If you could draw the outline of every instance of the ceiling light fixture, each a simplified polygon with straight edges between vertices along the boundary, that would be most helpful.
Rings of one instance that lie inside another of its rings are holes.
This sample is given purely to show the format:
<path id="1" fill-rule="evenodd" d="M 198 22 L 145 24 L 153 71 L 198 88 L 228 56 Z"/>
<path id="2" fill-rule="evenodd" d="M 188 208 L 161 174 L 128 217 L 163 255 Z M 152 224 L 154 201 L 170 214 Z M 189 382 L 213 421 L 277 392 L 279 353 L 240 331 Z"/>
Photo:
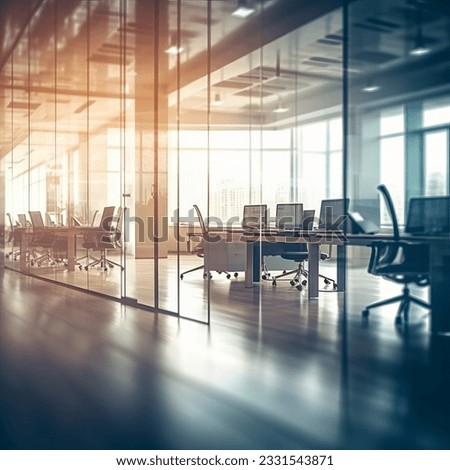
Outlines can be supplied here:
<path id="1" fill-rule="evenodd" d="M 255 12 L 254 8 L 248 6 L 246 0 L 238 0 L 238 7 L 233 11 L 232 16 L 242 19 L 246 18 Z"/>
<path id="2" fill-rule="evenodd" d="M 169 46 L 166 50 L 165 52 L 170 55 L 177 55 L 184 51 L 183 47 L 181 47 L 178 43 L 177 37 L 175 34 L 171 34 L 170 37 L 170 42 Z"/>
<path id="3" fill-rule="evenodd" d="M 168 47 L 165 52 L 168 54 L 173 55 L 177 55 L 181 53 L 184 49 L 175 45 L 172 45 Z"/>
<path id="4" fill-rule="evenodd" d="M 422 32 L 422 12 L 418 7 L 417 11 L 416 22 L 417 31 L 414 46 L 409 52 L 409 55 L 414 56 L 422 56 L 427 54 L 431 52 L 430 48 L 426 46 Z"/>
<path id="5" fill-rule="evenodd" d="M 277 108 L 274 109 L 273 112 L 278 114 L 285 113 L 289 111 L 289 108 L 283 106 L 283 105 L 280 99 L 279 99 Z"/>
<path id="6" fill-rule="evenodd" d="M 409 51 L 409 54 L 413 56 L 422 56 L 427 54 L 431 52 L 431 49 L 427 47 L 423 44 L 423 40 L 421 44 L 417 39 L 415 47 Z"/>
<path id="7" fill-rule="evenodd" d="M 378 91 L 380 88 L 380 86 L 372 84 L 368 84 L 362 88 L 362 91 L 368 93 L 372 93 Z"/>

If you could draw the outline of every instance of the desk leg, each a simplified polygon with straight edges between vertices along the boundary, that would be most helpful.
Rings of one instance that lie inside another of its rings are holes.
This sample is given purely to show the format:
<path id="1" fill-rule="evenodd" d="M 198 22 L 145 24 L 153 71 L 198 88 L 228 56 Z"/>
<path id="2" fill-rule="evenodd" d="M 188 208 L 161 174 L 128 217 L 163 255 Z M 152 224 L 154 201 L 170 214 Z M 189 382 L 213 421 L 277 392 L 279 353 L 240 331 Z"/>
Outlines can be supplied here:
<path id="1" fill-rule="evenodd" d="M 346 245 L 338 245 L 337 248 L 337 287 L 338 291 L 345 291 L 346 287 Z"/>
<path id="2" fill-rule="evenodd" d="M 319 288 L 318 290 L 319 282 L 319 259 L 320 247 L 318 243 L 309 243 L 308 246 L 308 299 L 318 298 L 319 294 Z"/>
<path id="3" fill-rule="evenodd" d="M 74 235 L 69 235 L 67 239 L 67 254 L 68 262 L 67 267 L 69 272 L 73 272 L 75 269 L 75 264 L 76 252 L 75 248 L 76 242 L 76 236 Z"/>
<path id="4" fill-rule="evenodd" d="M 245 280 L 245 287 L 248 288 L 252 288 L 253 286 L 253 252 L 254 244 L 251 242 L 246 242 L 246 257 Z"/>
<path id="5" fill-rule="evenodd" d="M 30 239 L 30 235 L 24 232 L 21 236 L 19 245 L 20 249 L 19 264 L 21 272 L 29 272 L 29 262 L 31 257 L 31 253 L 29 243 Z"/>
<path id="6" fill-rule="evenodd" d="M 448 308 L 448 281 L 450 273 L 450 247 L 435 243 L 430 243 L 430 262 L 431 284 L 430 289 L 431 317 L 431 334 L 450 332 L 450 314 Z"/>

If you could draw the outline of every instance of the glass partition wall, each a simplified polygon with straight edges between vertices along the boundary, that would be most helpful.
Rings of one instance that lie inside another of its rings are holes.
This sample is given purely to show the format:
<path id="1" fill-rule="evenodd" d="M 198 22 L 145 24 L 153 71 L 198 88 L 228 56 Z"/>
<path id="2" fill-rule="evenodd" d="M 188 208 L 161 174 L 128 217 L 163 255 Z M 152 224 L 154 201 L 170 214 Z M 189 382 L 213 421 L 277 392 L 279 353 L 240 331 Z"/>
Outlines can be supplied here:
<path id="1" fill-rule="evenodd" d="M 343 88 L 343 31 L 341 2 L 325 2 L 322 10 L 310 8 L 307 2 L 249 0 L 249 15 L 236 14 L 237 1 L 201 1 L 93 0 L 60 2 L 49 0 L 38 6 L 0 72 L 4 89 L 2 122 L 6 136 L 1 149 L 5 231 L 5 266 L 37 276 L 198 321 L 208 322 L 214 312 L 237 315 L 247 309 L 255 313 L 273 310 L 272 285 L 261 280 L 252 290 L 244 288 L 245 242 L 223 229 L 240 229 L 244 204 L 266 204 L 273 225 L 277 203 L 300 202 L 319 215 L 320 200 L 343 196 L 342 92 Z M 206 274 L 201 222 L 196 205 L 208 229 L 227 241 L 223 255 L 237 258 L 228 271 L 216 258 Z M 297 311 L 307 298 L 286 283 L 276 291 L 288 310 Z M 264 246 L 260 243 L 253 248 L 275 274 L 291 266 L 275 256 L 264 258 Z M 425 138 L 429 154 L 443 135 L 431 134 Z M 38 213 L 47 229 L 40 232 L 30 218 Z M 386 147 L 398 145 L 398 134 L 386 135 Z M 430 180 L 437 177 L 430 156 L 427 165 Z M 324 270 L 335 269 L 332 261 Z M 333 302 L 329 295 L 323 302 Z"/>
<path id="2" fill-rule="evenodd" d="M 376 188 L 382 182 L 390 191 L 401 228 L 405 225 L 409 199 L 416 196 L 449 195 L 450 186 L 449 170 L 450 92 L 448 77 L 443 71 L 448 70 L 450 39 L 450 11 L 447 5 L 430 0 L 426 1 L 380 0 L 374 2 L 366 0 L 348 3 L 346 27 L 348 36 L 347 100 L 348 146 L 346 157 L 346 177 L 350 208 L 376 224 L 384 231 L 392 230 L 392 224 Z M 349 282 L 349 291 L 360 282 L 366 271 L 370 249 L 353 248 L 349 260 L 361 268 L 353 282 Z M 375 289 L 372 297 L 364 299 L 367 304 L 381 296 Z M 357 309 L 365 308 L 358 303 Z"/>

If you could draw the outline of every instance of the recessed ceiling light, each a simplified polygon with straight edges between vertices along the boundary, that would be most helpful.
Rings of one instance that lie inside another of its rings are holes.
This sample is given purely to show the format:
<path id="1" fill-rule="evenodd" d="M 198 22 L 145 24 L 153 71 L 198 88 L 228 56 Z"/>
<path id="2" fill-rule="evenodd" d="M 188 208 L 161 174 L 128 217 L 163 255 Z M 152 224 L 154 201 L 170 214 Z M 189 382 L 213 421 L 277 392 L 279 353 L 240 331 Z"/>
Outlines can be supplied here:
<path id="1" fill-rule="evenodd" d="M 289 108 L 284 107 L 281 105 L 280 105 L 272 112 L 277 113 L 284 113 L 289 111 Z"/>
<path id="2" fill-rule="evenodd" d="M 165 52 L 168 54 L 172 55 L 176 55 L 180 54 L 184 49 L 181 47 L 177 47 L 176 45 L 172 45 L 168 47 Z"/>
<path id="3" fill-rule="evenodd" d="M 238 3 L 238 7 L 233 11 L 232 16 L 243 19 L 247 18 L 249 16 L 255 12 L 255 9 L 251 7 L 247 6 L 246 1 L 244 0 L 239 0 Z"/>
<path id="4" fill-rule="evenodd" d="M 431 53 L 431 49 L 422 45 L 417 45 L 417 46 L 410 50 L 409 53 L 411 55 L 416 56 L 420 56 L 428 54 L 430 51 Z"/>
<path id="5" fill-rule="evenodd" d="M 371 84 L 364 86 L 361 90 L 367 93 L 370 93 L 378 91 L 380 88 L 381 87 L 376 85 Z"/>

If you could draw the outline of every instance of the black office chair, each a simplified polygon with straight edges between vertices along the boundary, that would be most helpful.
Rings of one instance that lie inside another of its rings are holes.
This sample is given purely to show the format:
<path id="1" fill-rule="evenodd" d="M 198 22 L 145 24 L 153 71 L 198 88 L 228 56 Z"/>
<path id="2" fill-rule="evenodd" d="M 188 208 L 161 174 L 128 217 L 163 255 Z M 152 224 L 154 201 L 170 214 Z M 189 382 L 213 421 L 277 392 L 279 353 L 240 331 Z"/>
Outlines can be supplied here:
<path id="1" fill-rule="evenodd" d="M 204 245 L 205 241 L 211 238 L 207 228 L 200 210 L 197 205 L 193 205 L 197 215 L 198 220 L 200 224 L 201 233 L 191 233 L 187 236 L 200 236 L 200 242 L 192 249 L 192 253 L 196 254 L 199 258 L 204 258 L 204 252 L 205 248 Z M 212 275 L 204 270 L 206 265 L 203 264 L 188 270 L 180 274 L 180 279 L 182 280 L 186 274 L 199 270 L 203 270 L 203 278 L 207 280 L 208 274 L 211 279 Z M 218 271 L 219 274 L 225 273 L 228 280 L 231 278 L 231 274 L 225 271 Z M 218 235 L 214 235 L 214 239 L 217 240 Z M 234 273 L 234 277 L 238 277 L 238 273 Z"/>
<path id="2" fill-rule="evenodd" d="M 395 319 L 395 324 L 401 324 L 403 320 L 408 321 L 410 306 L 412 302 L 426 309 L 432 308 L 429 304 L 418 298 L 411 295 L 407 284 L 414 283 L 419 286 L 429 286 L 429 255 L 428 246 L 420 243 L 401 241 L 397 219 L 392 199 L 388 190 L 384 184 L 380 184 L 377 188 L 383 196 L 393 227 L 393 241 L 375 241 L 370 244 L 372 250 L 368 268 L 368 272 L 404 286 L 402 294 L 391 298 L 372 303 L 365 308 L 362 313 L 363 317 L 368 318 L 371 309 L 394 303 L 400 302 Z"/>
<path id="3" fill-rule="evenodd" d="M 94 258 L 90 256 L 87 258 L 93 260 L 85 265 L 85 271 L 93 267 L 98 266 L 105 271 L 115 266 L 119 267 L 123 272 L 123 266 L 107 257 L 107 251 L 111 249 L 121 249 L 121 229 L 123 210 L 120 206 L 115 217 L 114 214 L 115 206 L 109 206 L 104 209 L 99 227 L 94 228 L 87 233 L 82 246 L 89 250 L 100 252 L 100 258 Z"/>
<path id="4" fill-rule="evenodd" d="M 57 261 L 54 257 L 52 252 L 57 238 L 56 234 L 50 227 L 46 227 L 41 212 L 39 211 L 29 211 L 29 213 L 33 229 L 33 236 L 30 245 L 32 249 L 30 260 L 31 267 L 36 264 L 40 267 L 44 263 L 48 263 L 48 265 L 52 266 L 56 265 Z M 42 253 L 38 253 L 39 250 Z"/>
<path id="5" fill-rule="evenodd" d="M 288 272 L 283 272 L 282 274 L 272 277 L 272 285 L 275 287 L 277 284 L 277 280 L 284 278 L 282 277 L 290 276 L 294 273 L 294 277 L 289 281 L 291 285 L 296 287 L 300 292 L 306 284 L 306 281 L 308 274 L 307 270 L 304 267 L 304 262 L 307 261 L 308 257 L 307 245 L 303 243 L 297 244 L 286 244 L 292 246 L 292 251 L 285 251 L 280 254 L 281 258 L 293 261 L 298 263 L 298 267 L 295 269 Z M 302 277 L 304 278 L 302 282 Z"/>
<path id="6" fill-rule="evenodd" d="M 278 280 L 288 276 L 294 275 L 290 281 L 291 286 L 295 286 L 300 291 L 307 285 L 308 271 L 305 267 L 304 264 L 308 257 L 307 246 L 306 244 L 286 244 L 287 250 L 283 251 L 280 255 L 283 259 L 291 260 L 298 263 L 298 267 L 295 269 L 272 277 L 272 285 L 276 286 Z M 307 231 L 313 228 L 314 217 L 315 211 L 313 210 L 303 210 L 302 230 Z M 333 289 L 337 288 L 336 281 L 329 277 L 319 273 L 319 277 L 323 279 L 326 285 L 332 285 Z M 320 261 L 326 260 L 330 258 L 330 252 L 327 253 L 320 251 Z M 265 273 L 262 278 L 267 280 L 268 276 Z"/>

